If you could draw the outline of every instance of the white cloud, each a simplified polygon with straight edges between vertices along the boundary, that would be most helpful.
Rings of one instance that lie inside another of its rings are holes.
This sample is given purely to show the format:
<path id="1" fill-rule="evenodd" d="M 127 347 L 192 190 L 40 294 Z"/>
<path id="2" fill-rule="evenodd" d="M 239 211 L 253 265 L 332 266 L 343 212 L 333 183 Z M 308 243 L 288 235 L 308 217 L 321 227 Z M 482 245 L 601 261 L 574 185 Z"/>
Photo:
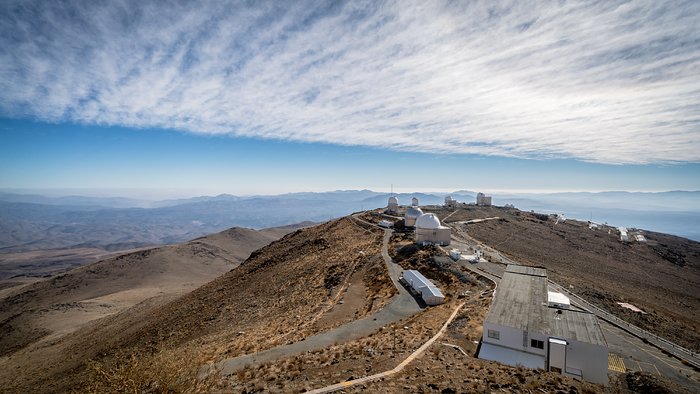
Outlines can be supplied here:
<path id="1" fill-rule="evenodd" d="M 539 5 L 536 9 L 529 2 L 448 4 L 425 2 L 328 4 L 324 2 L 299 3 L 257 2 L 254 9 L 220 2 L 160 6 L 141 2 L 73 3 L 17 1 L 0 4 L 0 112 L 9 117 L 31 116 L 50 121 L 181 129 L 197 133 L 228 133 L 241 136 L 368 146 L 409 151 L 480 154 L 531 158 L 560 157 L 607 163 L 700 162 L 700 2 L 641 1 L 617 4 L 610 1 Z"/>

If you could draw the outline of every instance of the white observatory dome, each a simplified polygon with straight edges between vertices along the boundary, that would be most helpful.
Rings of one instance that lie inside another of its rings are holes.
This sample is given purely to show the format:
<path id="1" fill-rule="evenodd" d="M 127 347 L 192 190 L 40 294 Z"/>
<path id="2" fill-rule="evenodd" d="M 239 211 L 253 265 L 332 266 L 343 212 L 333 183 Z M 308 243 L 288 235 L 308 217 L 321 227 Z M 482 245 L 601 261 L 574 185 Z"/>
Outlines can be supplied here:
<path id="1" fill-rule="evenodd" d="M 407 210 L 405 214 L 406 219 L 407 218 L 411 218 L 416 219 L 422 215 L 423 215 L 423 211 L 419 208 L 411 206 Z"/>
<path id="2" fill-rule="evenodd" d="M 388 201 L 389 204 L 397 204 L 398 206 L 398 199 L 395 197 L 393 196 L 389 198 Z"/>
<path id="3" fill-rule="evenodd" d="M 431 213 L 427 213 L 420 216 L 416 221 L 415 228 L 426 229 L 436 229 L 440 228 L 440 222 L 438 218 L 435 214 Z"/>
<path id="4" fill-rule="evenodd" d="M 415 197 L 413 198 L 412 199 L 412 205 L 414 206 L 418 206 L 419 204 L 419 199 Z"/>

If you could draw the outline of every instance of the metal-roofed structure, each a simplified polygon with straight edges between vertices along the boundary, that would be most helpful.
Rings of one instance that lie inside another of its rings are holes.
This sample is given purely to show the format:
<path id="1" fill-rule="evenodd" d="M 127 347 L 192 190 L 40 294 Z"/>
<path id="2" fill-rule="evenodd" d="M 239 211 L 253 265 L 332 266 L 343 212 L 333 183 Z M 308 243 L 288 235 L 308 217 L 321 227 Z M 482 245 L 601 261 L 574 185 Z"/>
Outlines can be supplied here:
<path id="1" fill-rule="evenodd" d="M 403 272 L 403 278 L 411 287 L 415 291 L 420 294 L 424 302 L 428 305 L 436 305 L 444 303 L 444 296 L 436 286 L 428 279 L 423 276 L 419 271 L 413 270 L 407 270 Z"/>
<path id="2" fill-rule="evenodd" d="M 550 307 L 555 307 L 565 309 L 570 309 L 570 300 L 568 297 L 561 293 L 556 292 L 548 291 L 548 303 Z"/>
<path id="3" fill-rule="evenodd" d="M 509 265 L 500 282 L 487 316 L 484 322 L 483 337 L 479 357 L 512 365 L 522 365 L 532 368 L 541 368 L 597 383 L 607 384 L 607 344 L 595 315 L 588 312 L 563 308 L 557 303 L 550 303 L 546 270 L 539 268 Z"/>
<path id="4" fill-rule="evenodd" d="M 507 266 L 506 271 L 507 272 L 522 274 L 527 275 L 543 277 L 547 277 L 546 269 L 534 267 L 515 265 L 512 264 Z"/>

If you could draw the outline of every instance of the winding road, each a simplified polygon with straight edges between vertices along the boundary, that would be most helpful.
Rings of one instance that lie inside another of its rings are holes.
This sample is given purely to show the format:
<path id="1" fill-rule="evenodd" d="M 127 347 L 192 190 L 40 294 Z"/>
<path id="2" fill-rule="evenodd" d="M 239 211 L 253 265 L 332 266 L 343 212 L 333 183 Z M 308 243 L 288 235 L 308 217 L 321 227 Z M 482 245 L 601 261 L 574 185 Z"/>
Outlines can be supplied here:
<path id="1" fill-rule="evenodd" d="M 421 311 L 420 303 L 398 282 L 403 270 L 398 264 L 394 263 L 388 252 L 388 246 L 393 230 L 383 228 L 384 234 L 381 254 L 391 279 L 398 293 L 389 304 L 377 312 L 369 316 L 312 336 L 298 342 L 222 361 L 215 366 L 224 375 L 229 375 L 248 365 L 267 362 L 325 348 L 337 344 L 359 339 L 372 333 L 385 326 L 411 316 Z M 665 375 L 692 386 L 698 383 L 697 374 L 679 361 L 658 353 L 656 348 L 661 349 L 692 365 L 700 365 L 697 355 L 670 342 L 623 321 L 615 316 L 589 303 L 556 283 L 549 281 L 552 288 L 568 295 L 574 305 L 594 313 L 602 320 L 601 324 L 611 349 L 623 355 L 624 361 L 622 365 L 634 363 L 642 370 L 653 368 L 647 371 Z M 504 256 L 497 250 L 473 239 L 462 230 L 452 225 L 454 246 L 469 247 L 479 246 L 486 256 L 496 263 L 483 261 L 476 264 L 465 263 L 461 265 L 493 281 L 497 284 L 505 269 L 505 264 L 518 264 Z M 319 393 L 340 390 L 356 384 L 378 379 L 395 374 L 426 349 L 441 335 L 461 306 L 460 305 L 438 333 L 394 369 L 370 376 L 321 388 L 314 391 Z M 352 218 L 364 227 L 376 225 L 363 220 L 354 214 Z"/>
<path id="2" fill-rule="evenodd" d="M 337 344 L 359 339 L 372 333 L 385 326 L 416 314 L 422 310 L 417 301 L 399 282 L 403 269 L 390 258 L 388 251 L 388 245 L 393 231 L 385 228 L 381 253 L 392 281 L 399 292 L 388 305 L 370 316 L 354 321 L 333 329 L 308 337 L 301 341 L 286 345 L 280 346 L 256 353 L 244 355 L 219 362 L 214 366 L 224 375 L 229 375 L 246 366 L 271 361 L 282 358 L 291 357 L 309 351 L 319 350 Z M 352 216 L 356 220 L 360 221 L 364 224 L 375 225 Z"/>

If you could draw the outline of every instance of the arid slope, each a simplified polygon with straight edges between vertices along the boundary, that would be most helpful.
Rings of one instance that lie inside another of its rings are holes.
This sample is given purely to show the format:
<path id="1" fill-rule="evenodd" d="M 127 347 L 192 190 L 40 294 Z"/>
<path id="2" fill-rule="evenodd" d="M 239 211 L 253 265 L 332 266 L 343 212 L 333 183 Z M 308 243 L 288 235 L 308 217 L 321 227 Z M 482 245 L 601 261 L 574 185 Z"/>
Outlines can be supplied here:
<path id="1" fill-rule="evenodd" d="M 296 231 L 253 253 L 246 262 L 209 283 L 166 304 L 152 298 L 116 314 L 91 322 L 79 330 L 56 340 L 23 349 L 0 361 L 0 380 L 11 382 L 9 387 L 20 391 L 30 387 L 36 391 L 60 391 L 79 388 L 91 364 L 113 365 L 117 354 L 127 353 L 147 357 L 154 352 L 171 352 L 204 362 L 235 356 L 302 339 L 310 334 L 341 324 L 343 319 L 322 322 L 322 317 L 331 311 L 348 289 L 350 283 L 362 278 L 363 300 L 345 315 L 355 320 L 381 308 L 395 293 L 380 256 L 382 232 L 376 229 L 366 230 L 348 217 L 310 228 Z M 208 246 L 203 249 L 201 239 L 182 245 L 189 257 L 201 255 L 212 261 L 217 260 L 212 246 L 224 247 L 232 235 L 223 233 L 213 237 L 205 237 Z M 142 264 L 149 256 L 134 256 L 133 264 Z"/>
<path id="2" fill-rule="evenodd" d="M 53 339 L 76 329 L 86 322 L 116 313 L 152 297 L 167 297 L 188 292 L 236 267 L 255 250 L 278 238 L 282 233 L 292 231 L 291 228 L 259 231 L 241 228 L 234 228 L 178 245 L 159 247 L 125 254 L 75 269 L 47 280 L 37 282 L 17 290 L 0 300 L 0 355 L 8 354 L 40 339 Z"/>

